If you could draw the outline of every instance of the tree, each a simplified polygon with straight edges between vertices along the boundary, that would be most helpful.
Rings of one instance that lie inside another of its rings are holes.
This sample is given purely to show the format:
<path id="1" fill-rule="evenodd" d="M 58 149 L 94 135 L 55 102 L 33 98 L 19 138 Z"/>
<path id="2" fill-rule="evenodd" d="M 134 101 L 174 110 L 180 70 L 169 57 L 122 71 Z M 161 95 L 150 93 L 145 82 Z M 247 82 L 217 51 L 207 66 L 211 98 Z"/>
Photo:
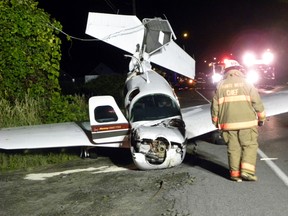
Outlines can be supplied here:
<path id="1" fill-rule="evenodd" d="M 34 0 L 1 0 L 0 3 L 0 97 L 8 100 L 12 102 L 17 98 L 23 98 L 26 93 L 33 97 L 40 97 L 50 99 L 60 94 L 60 87 L 58 79 L 59 75 L 61 55 L 60 48 L 61 41 L 57 36 L 58 31 L 53 26 L 62 29 L 61 24 L 57 21 L 51 19 L 49 15 L 43 10 L 37 7 L 38 3 Z"/>

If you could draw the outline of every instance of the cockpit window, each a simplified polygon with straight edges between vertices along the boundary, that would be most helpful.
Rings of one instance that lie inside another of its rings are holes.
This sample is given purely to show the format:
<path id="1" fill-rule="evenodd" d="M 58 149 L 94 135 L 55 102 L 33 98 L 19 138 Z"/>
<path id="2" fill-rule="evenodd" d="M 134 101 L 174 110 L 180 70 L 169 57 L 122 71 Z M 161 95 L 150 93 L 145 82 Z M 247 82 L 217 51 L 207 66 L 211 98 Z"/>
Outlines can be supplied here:
<path id="1" fill-rule="evenodd" d="M 169 97 L 169 96 L 161 94 L 154 94 L 156 95 L 151 95 L 145 96 L 139 99 L 133 106 L 131 113 L 131 120 L 132 122 L 139 121 L 156 120 L 181 115 L 179 106 L 178 106 L 176 102 Z"/>
<path id="2" fill-rule="evenodd" d="M 136 89 L 132 91 L 129 96 L 129 101 L 130 101 L 140 92 L 139 89 Z"/>
<path id="3" fill-rule="evenodd" d="M 99 106 L 95 108 L 94 112 L 95 120 L 100 123 L 105 122 L 117 121 L 118 119 L 118 118 L 113 107 L 109 106 Z"/>

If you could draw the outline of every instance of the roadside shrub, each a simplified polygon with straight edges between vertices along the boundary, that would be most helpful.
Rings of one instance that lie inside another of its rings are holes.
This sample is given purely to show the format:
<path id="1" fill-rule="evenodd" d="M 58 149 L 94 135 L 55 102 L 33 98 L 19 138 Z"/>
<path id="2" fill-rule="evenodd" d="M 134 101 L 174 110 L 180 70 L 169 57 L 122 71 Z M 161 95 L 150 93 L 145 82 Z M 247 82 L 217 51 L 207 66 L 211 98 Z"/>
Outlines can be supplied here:
<path id="1" fill-rule="evenodd" d="M 76 96 L 60 96 L 56 98 L 51 102 L 47 102 L 44 98 L 39 98 L 35 99 L 26 94 L 22 100 L 17 99 L 12 103 L 5 99 L 0 99 L 0 128 L 21 126 L 28 125 L 33 125 L 49 123 L 53 123 L 75 121 L 85 121 L 89 119 L 88 106 L 84 96 L 74 95 Z"/>
<path id="2" fill-rule="evenodd" d="M 40 97 L 51 98 L 56 93 L 60 92 L 60 87 L 58 79 L 59 75 L 61 55 L 60 45 L 62 40 L 55 35 L 59 32 L 50 26 L 55 26 L 59 29 L 63 28 L 60 23 L 50 18 L 50 15 L 43 10 L 37 7 L 38 3 L 34 0 L 0 0 L 0 24 L 1 28 L 0 35 L 0 97 L 12 102 L 19 98 L 23 98 L 26 93 L 33 97 Z"/>
<path id="3" fill-rule="evenodd" d="M 0 99 L 0 127 L 2 128 L 9 127 L 13 127 L 27 125 L 34 125 L 43 123 L 41 117 L 41 112 L 42 108 L 41 101 L 38 99 L 33 98 L 28 96 L 29 95 L 25 95 L 23 100 L 16 99 L 12 105 L 8 100 L 4 99 Z"/>
<path id="4" fill-rule="evenodd" d="M 44 123 L 57 123 L 61 122 L 82 121 L 88 121 L 89 119 L 88 103 L 86 101 L 84 96 L 74 95 L 75 96 L 67 95 L 65 96 L 53 97 L 46 107 L 45 109 L 45 105 L 47 102 L 44 101 L 43 104 L 42 118 Z"/>
<path id="5" fill-rule="evenodd" d="M 125 85 L 126 75 L 112 74 L 114 75 L 101 75 L 97 78 L 92 80 L 84 85 L 82 88 L 82 93 L 89 97 L 93 96 L 108 95 L 112 95 L 115 99 L 117 103 L 120 108 L 124 107 L 123 100 L 124 102 L 123 93 L 122 91 Z"/>

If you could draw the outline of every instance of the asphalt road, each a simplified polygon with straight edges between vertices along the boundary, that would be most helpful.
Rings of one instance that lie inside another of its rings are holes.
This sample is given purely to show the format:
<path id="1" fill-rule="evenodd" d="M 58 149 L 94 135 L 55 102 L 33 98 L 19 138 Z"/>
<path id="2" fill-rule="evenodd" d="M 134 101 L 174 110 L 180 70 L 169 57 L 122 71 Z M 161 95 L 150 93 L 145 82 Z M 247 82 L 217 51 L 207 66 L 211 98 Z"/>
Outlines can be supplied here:
<path id="1" fill-rule="evenodd" d="M 288 149 L 287 141 L 288 136 L 287 132 L 288 124 L 288 113 L 279 115 L 268 117 L 264 126 L 259 128 L 259 150 L 258 152 L 261 163 L 266 163 L 280 178 L 288 187 L 288 180 L 286 176 L 288 175 L 288 165 L 287 167 L 288 159 L 287 155 Z M 199 89 L 195 92 L 181 92 L 179 97 L 185 107 L 195 103 L 200 104 L 207 103 L 207 100 L 210 100 L 213 96 L 213 91 L 215 90 L 211 89 Z M 258 88 L 261 95 L 269 94 L 273 94 L 273 92 L 281 90 L 288 88 L 288 83 L 284 84 L 278 85 L 272 88 Z M 277 104 L 274 105 L 277 106 Z"/>
<path id="2" fill-rule="evenodd" d="M 17 215 L 101 215 L 127 216 L 131 215 L 150 216 L 166 215 L 173 216 L 207 216 L 214 215 L 218 216 L 243 215 L 248 216 L 257 215 L 286 216 L 288 211 L 288 192 L 287 177 L 288 173 L 287 146 L 287 140 L 288 114 L 281 114 L 270 118 L 260 130 L 259 142 L 260 146 L 256 169 L 259 180 L 255 182 L 245 182 L 237 183 L 229 180 L 227 158 L 225 145 L 216 145 L 211 143 L 210 134 L 190 141 L 187 154 L 183 164 L 177 167 L 161 170 L 142 171 L 136 170 L 133 164 L 129 150 L 121 149 L 98 149 L 99 158 L 94 159 L 77 160 L 32 172 L 17 172 L 0 175 L 0 215 L 10 216 Z M 185 91 L 178 94 L 183 107 L 186 101 L 197 104 L 206 102 L 194 91 Z M 211 91 L 198 90 L 209 99 Z"/>

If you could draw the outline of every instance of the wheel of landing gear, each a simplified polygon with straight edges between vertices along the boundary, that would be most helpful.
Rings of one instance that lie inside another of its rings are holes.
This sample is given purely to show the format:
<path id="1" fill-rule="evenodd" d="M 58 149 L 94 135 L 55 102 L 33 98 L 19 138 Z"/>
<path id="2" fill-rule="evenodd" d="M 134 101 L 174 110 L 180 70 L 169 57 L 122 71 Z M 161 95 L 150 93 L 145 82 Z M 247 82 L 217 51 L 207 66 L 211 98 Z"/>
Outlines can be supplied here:
<path id="1" fill-rule="evenodd" d="M 87 149 L 85 148 L 81 148 L 81 150 L 80 157 L 84 159 L 85 158 L 89 157 L 89 153 Z"/>
<path id="2" fill-rule="evenodd" d="M 97 159 L 98 157 L 98 155 L 96 151 L 94 152 L 89 152 L 87 148 L 82 148 L 81 150 L 80 157 L 84 159 L 85 158 Z"/>

